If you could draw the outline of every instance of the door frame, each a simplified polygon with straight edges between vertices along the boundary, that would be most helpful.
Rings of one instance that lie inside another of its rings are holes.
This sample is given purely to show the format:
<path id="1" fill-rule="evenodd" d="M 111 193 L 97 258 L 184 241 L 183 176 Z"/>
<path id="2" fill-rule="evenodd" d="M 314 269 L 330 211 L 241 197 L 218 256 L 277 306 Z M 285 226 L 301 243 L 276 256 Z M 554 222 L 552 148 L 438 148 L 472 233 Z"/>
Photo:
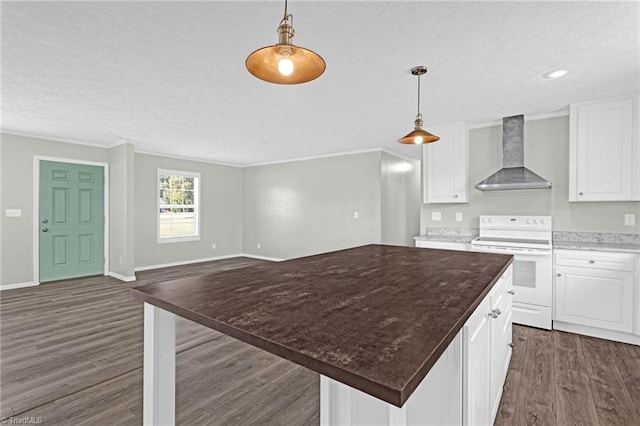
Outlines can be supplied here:
<path id="1" fill-rule="evenodd" d="M 103 167 L 104 173 L 104 271 L 104 275 L 108 275 L 109 271 L 109 163 L 46 156 L 34 155 L 33 160 L 33 281 L 36 285 L 40 283 L 39 268 L 39 259 L 40 255 L 39 250 L 39 230 L 40 226 L 39 219 L 39 203 L 40 187 L 39 189 L 40 165 L 40 161 L 51 161 L 65 163 L 98 166 Z"/>

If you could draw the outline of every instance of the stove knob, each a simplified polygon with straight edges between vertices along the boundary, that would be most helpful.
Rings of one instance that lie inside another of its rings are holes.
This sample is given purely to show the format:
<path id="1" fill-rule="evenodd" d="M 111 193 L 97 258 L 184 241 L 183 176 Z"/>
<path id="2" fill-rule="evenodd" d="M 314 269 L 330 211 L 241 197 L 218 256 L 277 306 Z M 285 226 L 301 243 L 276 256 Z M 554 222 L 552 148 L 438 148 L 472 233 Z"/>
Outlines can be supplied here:
<path id="1" fill-rule="evenodd" d="M 534 222 L 534 224 L 538 224 L 541 222 L 537 219 L 535 219 Z"/>
<path id="2" fill-rule="evenodd" d="M 489 224 L 490 223 L 494 223 L 494 220 L 492 219 L 488 219 Z"/>
<path id="3" fill-rule="evenodd" d="M 531 219 L 527 219 L 526 222 L 527 224 L 531 224 L 532 222 L 532 220 Z"/>
<path id="4" fill-rule="evenodd" d="M 541 224 L 545 225 L 547 222 L 545 219 L 542 219 L 541 222 Z"/>

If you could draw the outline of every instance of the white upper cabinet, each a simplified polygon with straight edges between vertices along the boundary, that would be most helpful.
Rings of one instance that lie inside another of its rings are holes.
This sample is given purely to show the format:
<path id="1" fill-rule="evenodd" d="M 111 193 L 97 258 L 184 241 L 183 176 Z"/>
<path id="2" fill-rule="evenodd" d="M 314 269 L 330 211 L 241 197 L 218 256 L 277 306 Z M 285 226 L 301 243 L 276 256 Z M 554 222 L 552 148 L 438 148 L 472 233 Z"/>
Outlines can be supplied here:
<path id="1" fill-rule="evenodd" d="M 573 104 L 570 108 L 570 160 L 569 201 L 631 201 L 640 200 L 640 151 L 638 95 L 614 99 Z"/>
<path id="2" fill-rule="evenodd" d="M 467 203 L 469 197 L 468 146 L 467 130 L 465 123 L 461 122 L 427 129 L 432 133 L 440 137 L 440 140 L 423 146 L 423 173 L 424 203 Z"/>

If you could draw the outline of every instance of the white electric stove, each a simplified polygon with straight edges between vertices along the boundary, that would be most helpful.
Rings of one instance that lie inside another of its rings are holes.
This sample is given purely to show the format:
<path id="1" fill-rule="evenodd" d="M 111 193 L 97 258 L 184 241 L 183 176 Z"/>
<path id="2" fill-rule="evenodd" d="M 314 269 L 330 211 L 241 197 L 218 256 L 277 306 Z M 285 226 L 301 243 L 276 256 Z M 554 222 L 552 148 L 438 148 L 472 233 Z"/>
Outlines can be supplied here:
<path id="1" fill-rule="evenodd" d="M 510 254 L 514 255 L 514 265 L 513 281 L 514 288 L 512 322 L 547 329 L 552 329 L 552 221 L 550 216 L 524 216 L 484 215 L 480 216 L 479 237 L 471 242 L 473 251 L 480 252 Z"/>

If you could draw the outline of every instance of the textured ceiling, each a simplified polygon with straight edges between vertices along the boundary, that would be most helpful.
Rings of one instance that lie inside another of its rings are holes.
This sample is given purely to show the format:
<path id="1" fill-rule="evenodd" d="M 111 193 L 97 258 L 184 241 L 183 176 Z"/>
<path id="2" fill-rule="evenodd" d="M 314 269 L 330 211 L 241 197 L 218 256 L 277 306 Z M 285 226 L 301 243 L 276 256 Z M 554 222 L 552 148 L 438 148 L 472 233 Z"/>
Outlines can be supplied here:
<path id="1" fill-rule="evenodd" d="M 271 85 L 251 77 L 243 63 L 251 51 L 276 42 L 276 29 L 282 14 L 283 2 L 2 2 L 2 127 L 4 131 L 111 146 L 125 140 L 135 144 L 138 150 L 244 165 L 382 147 L 417 159 L 420 147 L 399 145 L 396 140 L 411 130 L 416 111 L 416 79 L 407 72 L 413 65 L 426 64 L 430 70 L 423 80 L 423 111 L 426 127 L 458 121 L 474 123 L 496 120 L 506 115 L 547 113 L 565 109 L 569 103 L 640 91 L 640 2 L 326 2 L 289 1 L 297 34 L 293 43 L 315 50 L 326 59 L 327 72 L 314 82 L 296 86 Z M 562 67 L 571 73 L 558 80 L 544 80 L 541 74 Z"/>

